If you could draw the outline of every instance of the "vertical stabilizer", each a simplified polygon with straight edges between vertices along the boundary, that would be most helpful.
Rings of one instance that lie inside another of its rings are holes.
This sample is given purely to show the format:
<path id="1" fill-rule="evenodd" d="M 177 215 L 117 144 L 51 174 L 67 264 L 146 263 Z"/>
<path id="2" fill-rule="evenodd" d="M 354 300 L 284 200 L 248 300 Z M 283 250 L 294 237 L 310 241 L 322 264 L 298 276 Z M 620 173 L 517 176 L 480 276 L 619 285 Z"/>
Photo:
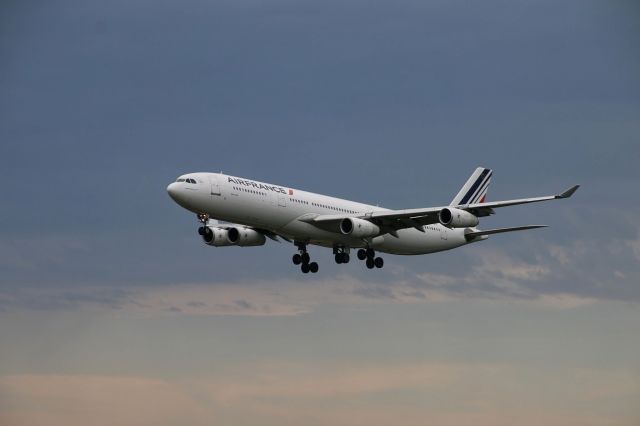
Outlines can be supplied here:
<path id="1" fill-rule="evenodd" d="M 454 206 L 457 205 L 464 205 L 468 204 L 481 203 L 485 201 L 486 194 L 492 177 L 492 170 L 486 168 L 478 167 L 469 178 L 461 189 L 451 202 L 450 205 Z"/>

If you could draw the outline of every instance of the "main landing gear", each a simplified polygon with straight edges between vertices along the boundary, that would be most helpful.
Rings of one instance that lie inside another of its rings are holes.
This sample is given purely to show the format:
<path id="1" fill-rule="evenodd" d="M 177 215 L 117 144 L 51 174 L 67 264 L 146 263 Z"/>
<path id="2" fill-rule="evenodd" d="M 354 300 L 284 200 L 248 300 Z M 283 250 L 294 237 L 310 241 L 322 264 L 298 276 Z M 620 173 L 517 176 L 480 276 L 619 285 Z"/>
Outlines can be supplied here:
<path id="1" fill-rule="evenodd" d="M 302 272 L 306 274 L 310 272 L 313 273 L 317 273 L 319 269 L 317 262 L 311 262 L 310 256 L 307 250 L 307 243 L 294 242 L 299 252 L 293 255 L 292 259 L 293 265 L 299 265 Z M 380 257 L 375 257 L 375 251 L 370 248 L 365 249 L 359 249 L 357 252 L 357 259 L 364 260 L 368 269 L 381 268 L 384 266 L 384 260 Z M 348 247 L 334 247 L 333 251 L 335 258 L 337 264 L 349 263 L 350 257 Z"/>
<path id="2" fill-rule="evenodd" d="M 349 248 L 343 247 L 334 247 L 333 251 L 335 256 L 335 262 L 338 264 L 349 263 L 350 258 L 349 253 Z"/>
<path id="3" fill-rule="evenodd" d="M 357 254 L 358 259 L 362 260 L 366 260 L 366 265 L 368 269 L 378 268 L 382 268 L 384 265 L 384 260 L 380 257 L 375 257 L 375 251 L 370 248 L 366 249 L 359 249 Z"/>
<path id="4" fill-rule="evenodd" d="M 293 255 L 292 260 L 295 265 L 301 265 L 301 271 L 306 274 L 310 272 L 313 273 L 317 273 L 319 269 L 318 263 L 314 262 L 310 262 L 310 256 L 306 249 L 306 244 L 302 243 L 295 243 L 298 248 L 299 252 Z"/>

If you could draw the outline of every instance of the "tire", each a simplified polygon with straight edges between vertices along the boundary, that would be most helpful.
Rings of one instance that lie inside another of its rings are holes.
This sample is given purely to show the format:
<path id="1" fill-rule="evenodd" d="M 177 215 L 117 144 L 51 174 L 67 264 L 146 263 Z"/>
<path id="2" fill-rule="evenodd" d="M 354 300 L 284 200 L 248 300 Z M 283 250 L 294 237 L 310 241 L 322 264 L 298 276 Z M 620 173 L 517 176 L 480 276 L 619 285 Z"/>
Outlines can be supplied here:
<path id="1" fill-rule="evenodd" d="M 375 261 L 371 258 L 367 258 L 366 263 L 367 268 L 369 269 L 373 269 L 375 265 L 374 262 Z"/>
<path id="2" fill-rule="evenodd" d="M 347 253 L 343 253 L 342 258 L 342 262 L 346 264 L 347 263 L 349 263 L 350 259 L 350 255 Z"/>
<path id="3" fill-rule="evenodd" d="M 310 269 L 310 268 L 309 264 L 305 263 L 302 263 L 301 268 L 302 273 L 306 274 L 309 273 Z"/>
<path id="4" fill-rule="evenodd" d="M 308 264 L 310 261 L 310 255 L 306 252 L 304 252 L 301 256 L 303 265 L 304 264 Z"/>
<path id="5" fill-rule="evenodd" d="M 384 262 L 383 258 L 379 257 L 378 257 L 374 259 L 374 264 L 376 268 L 381 268 L 384 266 Z"/>
<path id="6" fill-rule="evenodd" d="M 375 252 L 374 250 L 369 248 L 369 249 L 366 250 L 366 256 L 373 259 L 375 256 Z"/>
<path id="7" fill-rule="evenodd" d="M 205 232 L 205 228 L 203 227 L 199 227 L 198 230 L 198 234 L 201 236 L 203 236 Z"/>
<path id="8" fill-rule="evenodd" d="M 343 263 L 342 255 L 341 253 L 337 253 L 335 256 L 335 261 L 338 265 L 339 264 Z"/>
<path id="9" fill-rule="evenodd" d="M 319 269 L 317 262 L 311 262 L 309 265 L 309 269 L 311 273 L 317 273 Z"/>
<path id="10" fill-rule="evenodd" d="M 296 254 L 293 255 L 292 260 L 294 265 L 298 265 L 302 263 L 302 257 L 301 255 L 296 253 Z"/>
<path id="11" fill-rule="evenodd" d="M 367 253 L 365 249 L 359 249 L 357 252 L 357 256 L 359 260 L 365 260 L 367 256 Z"/>

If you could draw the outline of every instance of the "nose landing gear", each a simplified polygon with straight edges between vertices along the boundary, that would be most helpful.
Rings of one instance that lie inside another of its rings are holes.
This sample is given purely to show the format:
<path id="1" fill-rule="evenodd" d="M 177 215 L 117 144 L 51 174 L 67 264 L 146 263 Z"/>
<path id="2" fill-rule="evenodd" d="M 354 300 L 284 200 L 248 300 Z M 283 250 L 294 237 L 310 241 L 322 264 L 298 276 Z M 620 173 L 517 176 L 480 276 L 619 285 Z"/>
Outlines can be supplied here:
<path id="1" fill-rule="evenodd" d="M 198 233 L 199 235 L 204 237 L 210 241 L 210 239 L 212 232 L 207 226 L 209 219 L 209 215 L 204 213 L 198 213 L 197 216 L 198 221 L 203 225 L 198 228 Z"/>

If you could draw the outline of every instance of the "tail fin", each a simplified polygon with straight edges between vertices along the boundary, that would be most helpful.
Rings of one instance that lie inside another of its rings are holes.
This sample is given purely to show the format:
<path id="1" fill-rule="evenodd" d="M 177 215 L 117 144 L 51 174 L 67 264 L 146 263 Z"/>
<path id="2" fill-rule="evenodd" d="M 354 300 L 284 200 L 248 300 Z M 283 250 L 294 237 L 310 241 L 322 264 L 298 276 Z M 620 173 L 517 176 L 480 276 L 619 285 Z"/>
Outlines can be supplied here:
<path id="1" fill-rule="evenodd" d="M 457 205 L 461 205 L 477 203 L 481 203 L 485 201 L 486 194 L 492 177 L 492 170 L 480 167 L 478 167 L 469 178 L 461 189 L 451 202 L 450 205 L 454 206 Z"/>

